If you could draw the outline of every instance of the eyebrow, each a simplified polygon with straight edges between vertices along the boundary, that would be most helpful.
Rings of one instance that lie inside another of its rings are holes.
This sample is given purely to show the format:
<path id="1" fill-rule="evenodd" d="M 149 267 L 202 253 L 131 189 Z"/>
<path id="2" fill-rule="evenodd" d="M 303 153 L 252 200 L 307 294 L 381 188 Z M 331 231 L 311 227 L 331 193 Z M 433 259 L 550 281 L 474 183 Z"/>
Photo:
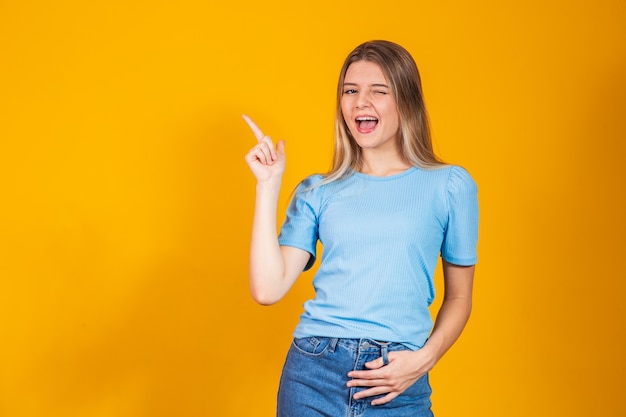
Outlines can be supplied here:
<path id="1" fill-rule="evenodd" d="M 380 87 L 389 88 L 386 84 L 382 84 L 376 83 L 375 84 L 371 84 L 370 87 Z M 344 86 L 357 86 L 357 84 L 356 83 L 346 82 L 345 81 Z"/>

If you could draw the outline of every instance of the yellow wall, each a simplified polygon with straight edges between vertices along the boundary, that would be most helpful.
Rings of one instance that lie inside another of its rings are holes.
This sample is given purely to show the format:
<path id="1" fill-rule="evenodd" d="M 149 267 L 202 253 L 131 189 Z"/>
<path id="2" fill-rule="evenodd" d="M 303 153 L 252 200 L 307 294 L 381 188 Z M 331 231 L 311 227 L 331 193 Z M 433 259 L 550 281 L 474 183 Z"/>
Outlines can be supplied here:
<path id="1" fill-rule="evenodd" d="M 239 116 L 247 112 L 273 137 L 287 139 L 289 163 L 284 185 L 287 192 L 305 175 L 329 168 L 335 83 L 343 57 L 359 42 L 379 37 L 397 41 L 413 52 L 422 72 L 437 150 L 445 160 L 466 166 L 479 184 L 482 216 L 474 315 L 463 337 L 431 374 L 437 416 L 624 416 L 626 277 L 624 270 L 626 129 L 626 4 L 623 0 L 573 1 L 360 1 L 276 2 L 146 1 L 0 0 L 0 415 L 9 417 L 272 416 L 279 370 L 303 301 L 310 293 L 311 274 L 305 274 L 285 300 L 270 309 L 254 305 L 247 292 L 246 259 L 255 183 L 242 158 L 255 140 Z"/>

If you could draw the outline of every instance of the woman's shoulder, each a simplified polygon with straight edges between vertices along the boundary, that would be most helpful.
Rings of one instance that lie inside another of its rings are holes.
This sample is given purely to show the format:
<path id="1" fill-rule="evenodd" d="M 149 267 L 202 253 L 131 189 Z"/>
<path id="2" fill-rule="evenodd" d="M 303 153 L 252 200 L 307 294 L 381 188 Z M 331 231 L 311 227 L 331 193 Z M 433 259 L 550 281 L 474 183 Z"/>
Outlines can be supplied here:
<path id="1" fill-rule="evenodd" d="M 303 190 L 308 189 L 317 185 L 322 181 L 323 181 L 324 177 L 322 174 L 313 174 L 306 177 L 299 183 L 298 188 Z"/>
<path id="2" fill-rule="evenodd" d="M 465 168 L 458 165 L 447 165 L 443 168 L 446 173 L 446 183 L 448 192 L 454 193 L 459 192 L 477 192 L 477 184 L 469 172 Z"/>
<path id="3" fill-rule="evenodd" d="M 329 201 L 338 196 L 343 195 L 353 189 L 355 185 L 355 181 L 358 182 L 353 175 L 349 174 L 339 179 L 330 179 L 328 174 L 312 174 L 302 180 L 296 188 L 295 193 L 296 198 L 305 201 L 309 204 L 320 208 L 326 205 Z"/>
<path id="4" fill-rule="evenodd" d="M 292 192 L 297 199 L 302 199 L 310 201 L 321 198 L 321 192 L 324 187 L 322 183 L 324 176 L 319 174 L 313 174 L 306 177 L 300 181 Z"/>

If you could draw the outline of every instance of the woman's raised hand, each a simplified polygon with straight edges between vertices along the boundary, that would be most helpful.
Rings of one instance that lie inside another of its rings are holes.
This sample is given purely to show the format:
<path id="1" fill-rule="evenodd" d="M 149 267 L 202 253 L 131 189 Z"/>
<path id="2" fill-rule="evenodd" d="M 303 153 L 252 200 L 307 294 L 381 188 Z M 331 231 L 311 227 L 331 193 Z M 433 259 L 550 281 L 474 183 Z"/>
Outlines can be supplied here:
<path id="1" fill-rule="evenodd" d="M 258 126 L 247 116 L 243 114 L 243 117 L 253 132 L 258 142 L 246 155 L 245 159 L 251 170 L 259 182 L 264 182 L 273 179 L 281 180 L 285 167 L 284 141 L 280 141 L 275 145 L 269 136 L 265 136 Z"/>

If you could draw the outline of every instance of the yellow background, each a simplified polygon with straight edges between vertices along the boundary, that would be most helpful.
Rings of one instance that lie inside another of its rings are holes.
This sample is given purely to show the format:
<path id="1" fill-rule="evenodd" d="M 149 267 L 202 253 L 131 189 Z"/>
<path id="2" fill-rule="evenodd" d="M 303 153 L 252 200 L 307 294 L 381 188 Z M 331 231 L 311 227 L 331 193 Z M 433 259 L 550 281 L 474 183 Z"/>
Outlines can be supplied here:
<path id="1" fill-rule="evenodd" d="M 427 1 L 214 2 L 210 1 L 55 1 L 1 0 L 0 11 L 0 415 L 4 417 L 272 416 L 280 368 L 303 302 L 310 294 L 311 273 L 305 274 L 285 300 L 270 308 L 255 305 L 247 290 L 247 251 L 255 183 L 242 158 L 255 141 L 239 115 L 249 113 L 270 136 L 287 140 L 288 166 L 281 203 L 281 220 L 289 192 L 303 176 L 329 168 L 336 78 L 344 56 L 361 41 L 378 38 L 396 41 L 412 52 L 422 72 L 437 150 L 444 160 L 466 166 L 480 186 L 481 224 L 474 313 L 464 335 L 431 374 L 437 416 L 626 416 L 624 385 L 626 339 L 625 204 L 626 126 L 626 4 L 623 0 Z"/>

